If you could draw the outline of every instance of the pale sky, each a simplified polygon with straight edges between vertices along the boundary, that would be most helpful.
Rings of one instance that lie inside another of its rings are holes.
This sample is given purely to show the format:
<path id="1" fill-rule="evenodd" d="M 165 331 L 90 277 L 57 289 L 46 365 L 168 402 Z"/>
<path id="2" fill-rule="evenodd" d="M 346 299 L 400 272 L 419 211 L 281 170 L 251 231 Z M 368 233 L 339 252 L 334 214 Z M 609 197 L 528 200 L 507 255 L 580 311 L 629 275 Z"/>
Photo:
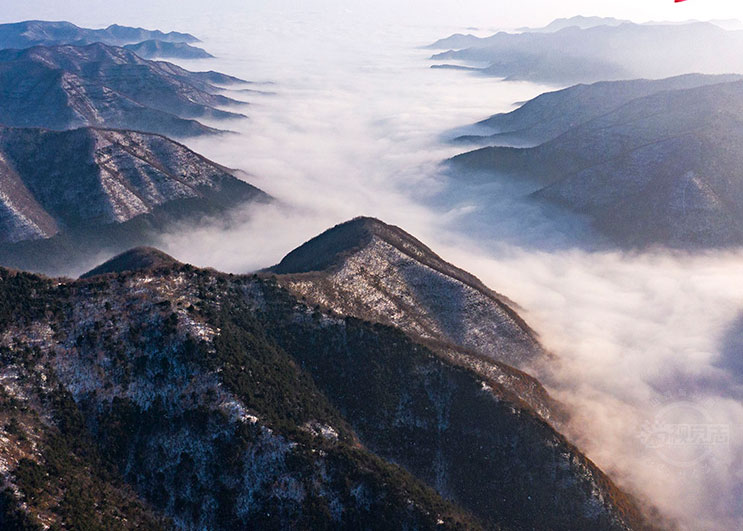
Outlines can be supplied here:
<path id="1" fill-rule="evenodd" d="M 544 24 L 555 18 L 578 14 L 609 16 L 632 19 L 636 21 L 734 18 L 743 19 L 743 0 L 690 0 L 677 4 L 670 0 L 518 0 L 365 0 L 214 0 L 209 2 L 199 0 L 2 0 L 1 21 L 5 22 L 29 19 L 68 20 L 81 24 L 100 25 L 116 22 L 127 24 L 157 25 L 163 29 L 177 28 L 190 18 L 195 20 L 204 15 L 227 14 L 232 11 L 249 11 L 259 15 L 261 10 L 316 13 L 320 11 L 337 15 L 388 20 L 410 24 L 475 26 L 485 28 Z"/>

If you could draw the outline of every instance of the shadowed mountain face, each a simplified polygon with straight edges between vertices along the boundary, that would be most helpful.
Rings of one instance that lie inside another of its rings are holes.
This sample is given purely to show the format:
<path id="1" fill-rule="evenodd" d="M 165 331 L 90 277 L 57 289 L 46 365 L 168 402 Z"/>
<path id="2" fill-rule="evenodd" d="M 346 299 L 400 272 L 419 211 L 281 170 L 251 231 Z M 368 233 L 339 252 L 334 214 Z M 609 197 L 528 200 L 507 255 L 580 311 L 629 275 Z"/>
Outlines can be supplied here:
<path id="1" fill-rule="evenodd" d="M 311 308 L 280 286 L 288 277 L 226 275 L 183 265 L 152 249 L 139 249 L 112 259 L 86 280 L 61 282 L 0 270 L 0 352 L 6 361 L 1 370 L 0 415 L 12 423 L 13 453 L 0 446 L 13 490 L 0 508 L 15 516 L 77 528 L 81 518 L 97 518 L 113 509 L 100 494 L 112 490 L 131 502 L 121 505 L 128 518 L 160 520 L 165 527 L 224 529 L 247 528 L 566 529 L 651 529 L 633 501 L 499 379 L 419 343 L 393 327 L 371 323 L 321 307 Z M 80 500 L 49 468 L 68 464 L 77 474 L 64 481 L 94 483 L 89 502 L 76 512 L 65 512 L 47 501 L 59 492 L 73 504 Z M 411 253 L 421 250 L 413 237 L 375 220 L 358 220 L 332 230 L 380 235 Z M 311 270 L 328 260 L 307 255 L 307 245 L 283 260 L 283 270 Z M 355 247 L 328 241 L 327 232 L 311 245 L 352 261 Z M 468 282 L 472 277 L 426 253 L 417 258 Z M 375 271 L 385 257 L 369 255 L 367 267 Z M 14 413 L 10 403 L 27 407 Z M 355 296 L 364 301 L 363 284 Z M 45 386 L 24 384 L 44 379 Z M 35 445 L 25 442 L 32 432 Z"/>
<path id="2" fill-rule="evenodd" d="M 197 38 L 189 34 L 174 32 L 166 33 L 156 30 L 155 31 L 116 25 L 112 25 L 104 29 L 96 29 L 82 28 L 68 22 L 32 21 L 25 21 L 16 23 L 0 24 L 0 48 L 26 48 L 39 45 L 46 46 L 68 44 L 85 45 L 97 42 L 113 45 L 120 45 L 139 42 L 154 39 L 165 42 L 182 43 L 189 43 L 198 42 Z"/>
<path id="3" fill-rule="evenodd" d="M 174 43 L 157 40 L 148 40 L 135 44 L 125 45 L 124 48 L 133 52 L 145 59 L 167 59 L 171 58 L 180 59 L 197 59 L 212 58 L 213 56 L 201 48 L 195 47 L 185 43 Z"/>
<path id="4" fill-rule="evenodd" d="M 455 157 L 451 162 L 463 178 L 470 170 L 489 171 L 520 176 L 531 180 L 538 190 L 533 197 L 560 205 L 590 217 L 596 227 L 624 247 L 642 247 L 655 244 L 683 248 L 717 247 L 743 244 L 743 158 L 743 82 L 738 81 L 684 90 L 665 91 L 633 100 L 605 114 L 576 125 L 553 140 L 531 149 L 486 148 Z"/>
<path id="5" fill-rule="evenodd" d="M 21 50 L 0 50 L 0 124 L 19 127 L 41 127 L 60 130 L 88 126 L 129 129 L 180 136 L 188 136 L 217 132 L 197 122 L 198 118 L 234 118 L 242 115 L 216 109 L 217 106 L 236 105 L 236 101 L 218 94 L 216 85 L 240 82 L 236 78 L 212 72 L 190 72 L 170 63 L 148 61 L 127 50 L 100 44 L 82 47 L 72 46 L 37 47 Z"/>
<path id="6" fill-rule="evenodd" d="M 635 99 L 664 91 L 686 89 L 732 81 L 742 80 L 743 76 L 735 75 L 710 76 L 694 74 L 689 74 L 660 80 L 637 80 L 602 82 L 586 85 L 577 85 L 561 90 L 543 94 L 527 102 L 512 112 L 495 115 L 476 124 L 493 129 L 493 135 L 461 137 L 456 139 L 495 144 L 514 142 L 537 145 L 553 139 L 580 124 L 612 111 Z"/>
<path id="7" fill-rule="evenodd" d="M 0 261 L 19 267 L 39 268 L 48 263 L 52 265 L 56 254 L 51 248 L 70 237 L 69 246 L 74 243 L 99 251 L 111 244 L 147 243 L 144 232 L 161 228 L 166 219 L 197 218 L 205 213 L 225 213 L 224 209 L 267 198 L 261 191 L 233 176 L 231 172 L 165 137 L 128 131 L 93 129 L 89 128 L 60 132 L 31 129 L 0 128 Z M 145 219 L 151 221 L 146 230 L 141 224 Z"/>
<path id="8" fill-rule="evenodd" d="M 711 23 L 694 23 L 679 25 L 640 25 L 628 23 L 617 26 L 602 25 L 585 29 L 570 27 L 552 33 L 522 33 L 518 34 L 500 33 L 470 43 L 468 48 L 447 51 L 433 56 L 436 61 L 456 60 L 488 65 L 481 72 L 500 77 L 563 84 L 634 78 L 661 78 L 693 72 L 714 74 L 734 72 L 743 72 L 743 57 L 731 51 L 740 49 L 743 42 L 743 33 L 727 31 Z"/>

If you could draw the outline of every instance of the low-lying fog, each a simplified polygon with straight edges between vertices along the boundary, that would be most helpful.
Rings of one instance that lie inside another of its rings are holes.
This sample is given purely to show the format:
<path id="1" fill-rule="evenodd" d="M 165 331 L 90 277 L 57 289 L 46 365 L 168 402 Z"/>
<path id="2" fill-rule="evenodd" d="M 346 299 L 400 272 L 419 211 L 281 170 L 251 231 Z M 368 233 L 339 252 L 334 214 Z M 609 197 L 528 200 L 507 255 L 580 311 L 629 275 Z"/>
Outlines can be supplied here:
<path id="1" fill-rule="evenodd" d="M 628 256 L 617 252 L 580 250 L 572 245 L 572 233 L 582 229 L 578 219 L 556 221 L 513 199 L 514 191 L 496 186 L 464 187 L 452 184 L 439 168 L 439 162 L 465 149 L 444 142 L 447 131 L 500 112 L 549 88 L 528 83 L 508 83 L 459 71 L 428 69 L 430 53 L 418 47 L 465 28 L 364 24 L 355 14 L 330 18 L 308 8 L 301 13 L 264 10 L 260 15 L 210 14 L 193 27 L 173 28 L 197 32 L 217 60 L 181 63 L 191 69 L 214 69 L 255 81 L 273 82 L 249 87 L 276 94 L 230 93 L 250 101 L 248 120 L 220 124 L 240 134 L 186 142 L 190 147 L 223 164 L 249 172 L 247 179 L 279 199 L 281 204 L 256 210 L 229 229 L 213 226 L 189 229 L 164 239 L 162 247 L 181 260 L 241 273 L 273 264 L 294 247 L 332 225 L 358 215 L 371 215 L 404 228 L 447 258 L 521 304 L 524 315 L 562 362 L 534 370 L 575 413 L 568 435 L 623 486 L 644 497 L 689 529 L 743 529 L 743 433 L 743 386 L 743 253 L 715 253 L 693 256 L 653 253 Z M 669 425 L 692 431 L 662 438 Z"/>

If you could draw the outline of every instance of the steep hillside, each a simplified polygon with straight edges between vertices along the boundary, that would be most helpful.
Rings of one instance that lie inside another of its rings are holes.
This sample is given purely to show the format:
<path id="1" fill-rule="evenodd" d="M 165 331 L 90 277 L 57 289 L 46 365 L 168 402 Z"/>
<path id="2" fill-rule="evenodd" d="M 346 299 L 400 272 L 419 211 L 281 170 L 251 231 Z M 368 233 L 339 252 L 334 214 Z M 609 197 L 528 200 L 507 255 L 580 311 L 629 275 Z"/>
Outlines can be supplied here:
<path id="1" fill-rule="evenodd" d="M 740 172 L 743 162 L 743 82 L 738 81 L 682 90 L 665 91 L 633 100 L 609 112 L 574 127 L 555 139 L 531 149 L 486 147 L 451 159 L 453 169 L 463 180 L 475 170 L 478 179 L 488 179 L 487 174 L 511 175 L 532 180 L 535 188 L 534 198 L 551 202 L 588 216 L 597 228 L 625 247 L 660 245 L 682 248 L 720 247 L 743 244 L 743 177 Z"/>
<path id="2" fill-rule="evenodd" d="M 563 18 L 557 19 L 546 26 L 539 28 L 522 27 L 515 30 L 520 33 L 551 33 L 573 27 L 583 29 L 587 29 L 599 26 L 617 26 L 627 23 L 631 21 L 617 19 L 613 18 L 576 16 L 569 18 Z M 465 34 L 457 33 L 436 41 L 427 47 L 429 49 L 452 50 L 460 50 L 468 48 L 483 47 L 488 45 L 490 41 L 495 40 L 495 35 L 488 38 L 479 37 L 472 34 Z M 502 35 L 507 35 L 507 32 L 501 32 Z"/>
<path id="3" fill-rule="evenodd" d="M 237 83 L 238 79 L 212 72 L 190 72 L 170 63 L 145 60 L 131 51 L 98 43 L 87 46 L 39 46 L 22 50 L 0 50 L 0 124 L 19 127 L 40 127 L 59 130 L 87 126 L 128 129 L 179 136 L 190 136 L 217 132 L 197 122 L 199 118 L 218 119 L 235 118 L 243 115 L 217 109 L 221 106 L 233 106 L 239 103 L 218 93 L 217 84 Z"/>
<path id="4" fill-rule="evenodd" d="M 679 90 L 740 80 L 743 79 L 740 75 L 707 76 L 696 74 L 689 74 L 660 80 L 637 80 L 602 82 L 586 85 L 577 85 L 558 91 L 545 93 L 525 103 L 512 112 L 495 115 L 476 124 L 492 129 L 493 134 L 476 137 L 461 137 L 460 139 L 497 145 L 514 141 L 533 145 L 537 145 L 551 140 L 581 124 L 610 112 L 635 99 L 670 90 Z"/>
<path id="5" fill-rule="evenodd" d="M 254 201 L 266 201 L 268 197 L 263 192 L 233 176 L 229 170 L 162 136 L 125 131 L 87 128 L 63 132 L 29 129 L 0 128 L 0 263 L 39 270 L 55 264 L 55 260 L 65 260 L 65 248 L 69 253 L 68 260 L 81 259 L 86 253 L 99 252 L 111 245 L 140 245 L 148 243 L 148 232 L 161 230 L 168 221 L 196 219 L 205 214 L 228 215 L 227 210 Z"/>

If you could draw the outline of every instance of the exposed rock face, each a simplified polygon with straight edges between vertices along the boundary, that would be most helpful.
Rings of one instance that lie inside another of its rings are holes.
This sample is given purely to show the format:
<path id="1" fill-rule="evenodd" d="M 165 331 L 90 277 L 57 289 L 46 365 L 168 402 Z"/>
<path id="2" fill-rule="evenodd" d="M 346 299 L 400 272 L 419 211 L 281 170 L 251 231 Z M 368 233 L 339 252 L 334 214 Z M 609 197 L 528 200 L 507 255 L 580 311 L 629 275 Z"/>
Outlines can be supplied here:
<path id="1" fill-rule="evenodd" d="M 25 21 L 16 23 L 0 24 L 0 48 L 25 48 L 42 45 L 46 46 L 66 44 L 83 45 L 99 42 L 112 45 L 120 45 L 154 39 L 165 42 L 184 43 L 198 42 L 197 38 L 189 34 L 174 32 L 164 33 L 158 30 L 154 31 L 117 25 L 112 25 L 104 29 L 96 29 L 82 28 L 68 22 L 32 21 Z"/>
<path id="2" fill-rule="evenodd" d="M 40 127 L 59 130 L 87 126 L 128 129 L 180 136 L 188 136 L 217 132 L 197 122 L 198 118 L 234 118 L 242 115 L 217 109 L 217 106 L 236 105 L 236 101 L 218 94 L 215 84 L 236 83 L 238 79 L 212 72 L 190 72 L 167 62 L 148 61 L 127 50 L 98 43 L 87 46 L 58 46 L 0 51 L 0 123 L 8 126 L 27 127 Z"/>
<path id="3" fill-rule="evenodd" d="M 146 59 L 167 59 L 171 58 L 180 59 L 199 59 L 212 58 L 213 56 L 201 48 L 195 47 L 185 43 L 176 43 L 157 40 L 149 40 L 134 44 L 126 45 L 123 47 Z"/>
<path id="4" fill-rule="evenodd" d="M 463 179 L 472 170 L 519 176 L 532 180 L 536 189 L 535 198 L 558 204 L 589 217 L 597 228 L 623 247 L 643 247 L 657 245 L 685 248 L 719 247 L 743 244 L 743 178 L 740 172 L 743 162 L 743 136 L 740 125 L 743 114 L 743 82 L 737 81 L 681 90 L 663 91 L 633 100 L 597 117 L 576 125 L 560 136 L 535 148 L 523 149 L 491 147 L 471 152 L 452 159 L 453 166 Z"/>
<path id="5" fill-rule="evenodd" d="M 626 23 L 618 25 L 600 25 L 583 29 L 575 25 L 555 32 L 498 33 L 492 36 L 475 40 L 469 39 L 468 47 L 458 50 L 451 50 L 434 55 L 432 59 L 439 61 L 451 60 L 464 61 L 479 65 L 486 64 L 481 72 L 500 77 L 560 84 L 639 78 L 662 78 L 693 72 L 716 74 L 743 71 L 743 58 L 729 52 L 740 48 L 743 38 L 740 32 L 727 31 L 712 23 L 691 23 L 679 25 L 642 25 Z M 694 47 L 694 53 L 687 53 L 690 43 L 705 42 L 704 46 Z"/>
<path id="6" fill-rule="evenodd" d="M 18 267 L 43 268 L 62 258 L 66 247 L 72 259 L 80 259 L 87 253 L 97 253 L 111 245 L 142 245 L 149 242 L 148 233 L 155 232 L 171 220 L 197 219 L 206 213 L 227 216 L 229 209 L 255 201 L 267 201 L 268 195 L 233 176 L 231 171 L 162 136 L 126 131 L 88 128 L 62 132 L 33 129 L 0 128 L 0 262 Z M 152 222 L 142 226 L 144 218 Z"/>
<path id="7" fill-rule="evenodd" d="M 44 475 L 55 462 L 98 456 L 107 476 L 93 478 L 108 489 L 121 483 L 140 511 L 175 528 L 341 528 L 640 529 L 651 528 L 632 501 L 574 447 L 501 384 L 415 342 L 394 328 L 308 308 L 268 277 L 225 275 L 167 261 L 162 266 L 145 263 L 137 270 L 63 283 L 0 269 L 0 343 L 5 362 L 2 366 L 0 415 L 17 417 L 9 436 L 14 445 L 0 447 L 8 489 L 5 512 L 68 527 L 80 527 L 80 518 L 94 518 L 109 508 L 94 490 L 88 509 L 68 514 L 47 501 L 58 491 L 76 502 L 58 474 Z M 58 432 L 78 445 L 53 461 L 50 434 Z M 31 478 L 8 452 L 19 447 L 40 471 Z M 302 251 L 283 264 L 313 264 Z M 397 236 L 401 248 L 413 238 L 376 222 Z M 78 423 L 62 423 L 59 403 Z M 11 404 L 19 404 L 38 415 L 16 413 Z M 115 271 L 118 258 L 101 269 Z"/>

